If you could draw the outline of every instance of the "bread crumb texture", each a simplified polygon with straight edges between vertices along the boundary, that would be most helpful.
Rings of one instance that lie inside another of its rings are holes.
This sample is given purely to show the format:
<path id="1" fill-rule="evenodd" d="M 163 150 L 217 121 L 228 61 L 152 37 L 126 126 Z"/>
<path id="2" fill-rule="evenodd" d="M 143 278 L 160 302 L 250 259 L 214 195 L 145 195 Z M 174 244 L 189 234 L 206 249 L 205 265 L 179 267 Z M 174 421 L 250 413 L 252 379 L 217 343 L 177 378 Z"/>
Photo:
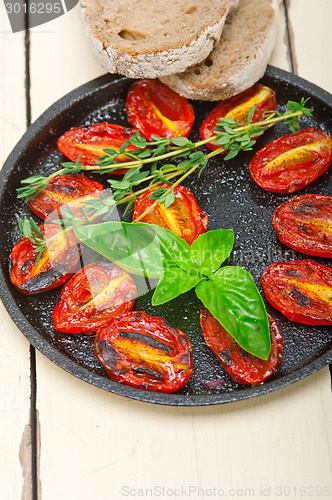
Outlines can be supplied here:
<path id="1" fill-rule="evenodd" d="M 182 73 L 163 78 L 162 81 L 181 94 L 189 98 L 208 100 L 219 100 L 228 98 L 247 89 L 263 76 L 275 42 L 277 27 L 277 2 L 273 0 L 240 0 L 238 8 L 233 15 L 227 18 L 224 27 L 220 41 L 204 61 L 188 69 Z"/>
<path id="2" fill-rule="evenodd" d="M 144 78 L 152 78 L 181 71 L 194 64 L 201 61 L 208 55 L 219 40 L 229 8 L 234 6 L 234 0 L 212 0 L 208 1 L 190 0 L 169 0 L 165 2 L 161 0 L 81 0 L 80 4 L 84 23 L 93 51 L 103 66 L 111 72 L 118 72 L 131 77 Z"/>

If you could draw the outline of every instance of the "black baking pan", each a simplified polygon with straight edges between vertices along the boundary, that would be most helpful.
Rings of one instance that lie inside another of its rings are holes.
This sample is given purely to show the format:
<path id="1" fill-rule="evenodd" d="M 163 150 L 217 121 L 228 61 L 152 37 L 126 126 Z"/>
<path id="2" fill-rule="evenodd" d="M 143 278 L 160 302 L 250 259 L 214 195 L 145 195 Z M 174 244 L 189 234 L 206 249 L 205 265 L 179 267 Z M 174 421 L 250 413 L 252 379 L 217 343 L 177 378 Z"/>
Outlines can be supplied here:
<path id="1" fill-rule="evenodd" d="M 277 321 L 284 338 L 284 359 L 280 370 L 262 385 L 251 387 L 234 382 L 225 372 L 205 343 L 199 326 L 199 310 L 201 305 L 194 293 L 188 293 L 162 306 L 152 307 L 150 303 L 152 292 L 138 298 L 134 308 L 163 318 L 187 334 L 193 346 L 194 368 L 192 378 L 184 388 L 174 394 L 166 394 L 136 389 L 111 381 L 94 355 L 92 336 L 62 334 L 54 330 L 51 317 L 54 305 L 59 296 L 60 289 L 32 296 L 24 296 L 9 281 L 9 256 L 11 249 L 21 236 L 17 222 L 19 218 L 32 215 L 27 206 L 16 198 L 16 190 L 20 185 L 20 180 L 37 173 L 45 175 L 57 170 L 59 163 L 66 160 L 56 148 L 56 139 L 71 127 L 104 121 L 128 126 L 125 110 L 125 97 L 132 80 L 116 75 L 105 75 L 78 88 L 54 104 L 28 129 L 7 160 L 0 174 L 1 242 L 0 246 L 1 266 L 1 297 L 7 310 L 20 330 L 36 348 L 54 362 L 72 374 L 98 387 L 117 394 L 146 402 L 170 405 L 193 406 L 218 404 L 240 400 L 270 392 L 297 381 L 321 368 L 332 360 L 332 328 L 327 326 L 309 326 L 291 322 L 267 303 L 267 310 Z M 208 229 L 231 228 L 235 231 L 235 246 L 230 263 L 242 266 L 251 273 L 261 292 L 260 277 L 269 264 L 290 258 L 305 259 L 305 255 L 289 249 L 279 242 L 271 224 L 274 209 L 291 196 L 265 192 L 254 183 L 249 174 L 248 165 L 255 152 L 270 141 L 290 132 L 284 124 L 278 124 L 275 128 L 268 130 L 258 141 L 253 151 L 242 154 L 226 163 L 221 156 L 212 158 L 199 180 L 195 174 L 183 184 L 192 191 L 200 207 L 209 215 Z M 284 111 L 287 101 L 310 97 L 309 104 L 313 111 L 313 118 L 301 118 L 301 128 L 319 127 L 332 136 L 332 96 L 323 90 L 292 74 L 269 66 L 261 82 L 276 90 L 279 111 Z M 331 172 L 329 170 L 314 182 L 298 193 L 332 194 Z M 216 103 L 196 101 L 192 103 L 195 110 L 195 124 L 190 138 L 197 141 L 199 126 Z M 329 266 L 328 259 L 309 257 L 315 261 Z M 107 185 L 105 175 L 100 181 Z M 96 174 L 91 174 L 91 178 L 97 179 Z M 86 259 L 93 258 L 88 252 Z"/>

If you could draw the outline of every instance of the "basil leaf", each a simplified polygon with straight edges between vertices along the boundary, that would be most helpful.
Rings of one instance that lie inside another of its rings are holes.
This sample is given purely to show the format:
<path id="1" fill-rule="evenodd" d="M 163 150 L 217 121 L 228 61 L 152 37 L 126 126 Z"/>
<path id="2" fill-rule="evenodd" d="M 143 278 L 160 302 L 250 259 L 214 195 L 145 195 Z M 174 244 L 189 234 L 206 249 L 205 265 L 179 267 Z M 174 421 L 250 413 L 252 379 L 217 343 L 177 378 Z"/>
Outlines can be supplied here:
<path id="1" fill-rule="evenodd" d="M 226 266 L 215 273 L 212 280 L 206 281 L 201 281 L 196 287 L 196 294 L 203 304 L 237 342 L 243 349 L 257 357 L 266 360 L 269 356 L 271 347 L 268 318 L 263 301 L 256 287 L 250 274 L 240 267 L 235 267 Z"/>
<path id="2" fill-rule="evenodd" d="M 192 276 L 182 269 L 178 267 L 173 267 L 173 268 L 165 270 L 163 277 L 159 282 L 154 292 L 154 294 L 151 300 L 151 304 L 155 306 L 163 304 L 190 290 L 198 284 L 203 278 L 202 276 L 196 273 Z"/>
<path id="3" fill-rule="evenodd" d="M 190 248 L 187 242 L 169 230 L 153 224 L 141 223 L 130 223 L 114 221 L 97 224 L 77 226 L 74 229 L 76 236 L 86 245 L 129 272 L 135 274 L 157 278 L 163 276 L 164 269 L 177 266 L 177 261 L 182 259 L 187 262 Z"/>
<path id="4" fill-rule="evenodd" d="M 228 229 L 221 229 L 217 230 L 212 230 L 202 234 L 195 240 L 191 246 L 189 256 L 196 270 L 200 273 L 212 278 L 213 272 L 217 270 L 224 261 L 228 258 L 232 251 L 234 243 L 234 234 L 232 230 Z"/>

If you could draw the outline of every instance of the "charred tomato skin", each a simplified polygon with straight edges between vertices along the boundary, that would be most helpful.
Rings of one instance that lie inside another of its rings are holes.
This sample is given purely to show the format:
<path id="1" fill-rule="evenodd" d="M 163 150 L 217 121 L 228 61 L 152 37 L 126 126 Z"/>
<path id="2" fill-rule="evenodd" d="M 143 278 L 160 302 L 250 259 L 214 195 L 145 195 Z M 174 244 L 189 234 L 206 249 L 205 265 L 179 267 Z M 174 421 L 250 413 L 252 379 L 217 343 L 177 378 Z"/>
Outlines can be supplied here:
<path id="1" fill-rule="evenodd" d="M 264 113 L 271 110 L 272 111 L 276 110 L 277 103 L 275 91 L 257 82 L 254 86 L 235 96 L 220 102 L 209 114 L 202 124 L 199 130 L 200 136 L 203 140 L 213 136 L 215 127 L 217 126 L 219 118 L 230 118 L 239 123 L 246 122 L 248 113 L 251 108 L 256 107 L 252 122 L 257 122 L 264 119 Z M 214 150 L 220 147 L 211 143 L 205 144 L 209 149 Z"/>
<path id="2" fill-rule="evenodd" d="M 292 321 L 310 325 L 332 325 L 332 269 L 328 267 L 309 260 L 290 260 L 290 261 L 271 264 L 262 275 L 261 281 L 265 295 L 270 304 Z"/>
<path id="3" fill-rule="evenodd" d="M 137 130 L 132 128 L 125 127 L 107 122 L 103 122 L 81 127 L 74 127 L 67 131 L 58 139 L 57 144 L 58 149 L 68 158 L 75 163 L 80 156 L 80 162 L 84 165 L 95 165 L 97 159 L 105 155 L 103 149 L 110 149 L 119 150 L 121 146 L 134 135 L 136 134 Z M 111 173 L 114 175 L 122 175 L 128 170 L 119 168 Z M 116 161 L 121 162 L 126 161 L 127 157 L 123 154 L 116 158 Z M 132 145 L 128 145 L 128 150 L 133 151 L 138 149 Z"/>
<path id="4" fill-rule="evenodd" d="M 139 221 L 141 222 L 152 223 L 171 230 L 187 241 L 189 245 L 201 234 L 206 232 L 208 220 L 207 215 L 200 209 L 194 196 L 188 189 L 181 185 L 177 185 L 174 189 L 175 201 L 166 209 L 163 203 L 159 203 Z M 134 221 L 148 209 L 155 202 L 149 199 L 156 189 L 161 188 L 167 188 L 172 187 L 168 184 L 162 184 L 162 185 L 152 188 L 143 193 L 135 200 L 133 216 Z"/>
<path id="5" fill-rule="evenodd" d="M 327 170 L 331 163 L 332 159 L 332 138 L 322 130 L 315 128 L 301 130 L 291 135 L 284 136 L 273 141 L 256 153 L 249 165 L 249 171 L 254 182 L 262 188 L 267 191 L 279 193 L 291 193 L 299 190 L 315 180 Z"/>
<path id="6" fill-rule="evenodd" d="M 111 262 L 98 262 L 88 264 L 71 277 L 61 291 L 61 295 L 53 311 L 53 324 L 55 329 L 65 333 L 72 333 L 93 334 L 97 329 L 106 324 L 114 317 L 130 311 L 133 307 L 137 293 L 135 283 L 130 275 Z"/>
<path id="7" fill-rule="evenodd" d="M 162 83 L 158 80 L 141 80 L 134 83 L 130 88 L 127 95 L 126 104 L 127 117 L 130 124 L 139 129 L 142 136 L 150 141 L 152 136 L 169 138 L 182 136 L 186 137 L 190 134 L 194 121 L 194 111 L 192 106 L 187 99 L 181 96 Z"/>
<path id="8" fill-rule="evenodd" d="M 306 194 L 286 201 L 275 209 L 272 220 L 272 224 L 276 232 L 281 243 L 297 251 L 310 255 L 328 258 L 332 258 L 332 197 L 328 196 L 313 194 Z"/>
<path id="9" fill-rule="evenodd" d="M 64 235 L 59 225 L 52 224 L 38 226 L 40 230 L 48 239 L 58 235 L 43 253 L 38 263 L 36 264 L 37 253 L 35 252 L 36 247 L 30 240 L 24 237 L 20 239 L 13 248 L 10 257 L 10 278 L 12 283 L 23 293 L 29 295 L 44 292 L 64 284 L 74 272 L 77 266 L 81 253 L 78 240 L 72 231 Z"/>
<path id="10" fill-rule="evenodd" d="M 225 370 L 233 380 L 246 385 L 257 385 L 262 383 L 276 372 L 279 368 L 282 362 L 283 356 L 283 345 L 282 336 L 275 320 L 268 314 L 270 330 L 271 342 L 271 352 L 269 357 L 266 361 L 256 357 L 242 349 L 239 345 L 213 316 L 206 308 L 202 308 L 200 314 L 200 319 L 203 336 L 208 346 L 216 356 Z"/>
<path id="11" fill-rule="evenodd" d="M 142 389 L 167 393 L 172 393 L 183 387 L 188 381 L 192 374 L 192 349 L 188 337 L 178 329 L 168 324 L 164 319 L 151 316 L 141 311 L 132 311 L 114 319 L 106 325 L 98 330 L 95 339 L 95 354 L 112 380 L 123 384 Z"/>
<path id="12" fill-rule="evenodd" d="M 84 200 L 98 197 L 104 190 L 103 186 L 99 183 L 88 179 L 87 177 L 80 175 L 60 175 L 53 178 L 42 192 L 28 202 L 28 205 L 33 212 L 43 220 L 49 217 L 58 218 L 61 214 L 61 209 L 67 202 L 77 217 L 82 217 L 79 211 L 80 206 L 83 206 Z"/>

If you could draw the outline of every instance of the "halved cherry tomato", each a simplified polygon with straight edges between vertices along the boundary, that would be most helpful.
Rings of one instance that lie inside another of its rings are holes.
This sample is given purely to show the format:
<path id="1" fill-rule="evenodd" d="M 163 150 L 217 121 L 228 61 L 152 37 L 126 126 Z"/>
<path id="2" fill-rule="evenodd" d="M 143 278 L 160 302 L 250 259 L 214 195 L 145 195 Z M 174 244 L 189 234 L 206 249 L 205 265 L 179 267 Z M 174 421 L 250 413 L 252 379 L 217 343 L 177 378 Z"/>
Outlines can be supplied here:
<path id="1" fill-rule="evenodd" d="M 269 321 L 271 342 L 271 352 L 269 358 L 265 360 L 256 357 L 242 349 L 239 345 L 205 307 L 201 309 L 200 319 L 202 331 L 205 341 L 212 351 L 217 357 L 223 367 L 234 380 L 243 384 L 256 385 L 263 382 L 278 370 L 283 358 L 283 343 L 281 333 L 275 320 L 268 314 Z"/>
<path id="2" fill-rule="evenodd" d="M 95 352 L 97 357 L 106 370 L 112 380 L 121 383 L 138 388 L 169 393 L 177 391 L 187 383 L 192 373 L 192 350 L 190 342 L 186 335 L 178 329 L 168 324 L 164 319 L 150 316 L 143 312 L 132 312 L 131 312 L 114 319 L 109 323 L 98 330 L 95 340 Z"/>
<path id="3" fill-rule="evenodd" d="M 119 151 L 120 147 L 138 131 L 136 129 L 128 128 L 118 125 L 103 122 L 82 127 L 72 128 L 60 137 L 57 142 L 58 149 L 68 158 L 75 163 L 80 155 L 80 163 L 87 165 L 94 165 L 97 159 L 105 155 L 104 150 L 111 149 Z M 125 173 L 128 169 L 117 169 L 111 174 L 120 175 Z M 118 157 L 116 161 L 122 162 L 128 160 L 124 154 Z M 127 149 L 132 152 L 137 149 L 134 145 L 129 145 Z"/>
<path id="4" fill-rule="evenodd" d="M 191 245 L 196 238 L 201 234 L 206 232 L 207 228 L 208 217 L 200 208 L 197 203 L 195 198 L 191 192 L 182 185 L 177 185 L 174 189 L 175 201 L 166 209 L 164 203 L 159 203 L 139 221 L 158 225 L 164 228 L 169 229 L 187 241 Z M 149 199 L 156 189 L 161 188 L 170 188 L 169 184 L 164 184 L 150 189 L 138 196 L 134 204 L 133 221 L 141 215 L 155 202 Z"/>
<path id="5" fill-rule="evenodd" d="M 308 194 L 293 198 L 285 202 L 275 209 L 273 216 L 272 224 L 281 242 L 294 250 L 312 255 L 324 257 L 332 257 L 332 197 L 313 194 Z"/>
<path id="6" fill-rule="evenodd" d="M 263 120 L 265 111 L 276 110 L 277 102 L 275 92 L 270 88 L 257 83 L 254 86 L 243 92 L 235 96 L 220 102 L 210 113 L 201 125 L 199 132 L 202 139 L 206 139 L 214 135 L 214 129 L 218 124 L 217 120 L 220 118 L 229 118 L 239 123 L 242 123 L 246 121 L 249 110 L 256 106 L 256 110 L 251 121 L 256 122 Z M 212 143 L 207 143 L 206 146 L 213 150 L 217 149 L 219 146 L 215 145 Z"/>
<path id="7" fill-rule="evenodd" d="M 53 178 L 42 192 L 28 202 L 28 205 L 35 214 L 44 220 L 49 217 L 58 218 L 61 214 L 61 209 L 65 204 L 69 203 L 71 208 L 77 217 L 82 217 L 79 210 L 87 200 L 99 197 L 99 195 L 104 189 L 100 183 L 89 180 L 87 177 L 79 175 L 60 175 Z"/>
<path id="8" fill-rule="evenodd" d="M 81 253 L 79 246 L 79 241 L 72 231 L 64 232 L 59 225 L 51 224 L 39 226 L 40 231 L 48 238 L 54 238 L 44 252 L 36 265 L 37 254 L 35 250 L 36 246 L 28 239 L 24 237 L 20 239 L 13 249 L 10 256 L 10 278 L 13 284 L 22 292 L 26 294 L 34 294 L 46 291 L 59 286 L 66 282 L 73 273 L 78 263 Z"/>
<path id="9" fill-rule="evenodd" d="M 194 110 L 190 103 L 158 80 L 141 80 L 133 84 L 130 88 L 127 96 L 126 105 L 127 116 L 129 123 L 140 130 L 142 136 L 151 141 L 151 136 L 164 137 L 168 138 L 181 136 L 186 137 L 190 134 L 194 121 Z"/>
<path id="10" fill-rule="evenodd" d="M 98 328 L 107 323 L 114 317 L 130 311 L 133 307 L 136 296 L 136 288 L 135 283 L 130 275 L 111 262 L 100 262 L 89 264 L 73 275 L 61 291 L 61 296 L 54 309 L 53 316 L 53 324 L 55 329 L 67 333 L 76 333 L 91 334 L 95 332 Z"/>
<path id="11" fill-rule="evenodd" d="M 264 292 L 268 301 L 277 309 L 283 313 L 286 317 L 292 321 L 312 325 L 332 325 L 332 269 L 309 260 L 291 260 L 286 262 L 281 262 L 270 265 L 263 274 L 261 280 Z"/>
<path id="12" fill-rule="evenodd" d="M 283 193 L 292 193 L 304 187 L 315 180 L 327 170 L 332 160 L 332 139 L 324 132 L 315 128 L 302 130 L 296 133 L 276 139 L 256 153 L 249 165 L 250 173 L 253 179 L 259 186 L 268 191 Z"/>

